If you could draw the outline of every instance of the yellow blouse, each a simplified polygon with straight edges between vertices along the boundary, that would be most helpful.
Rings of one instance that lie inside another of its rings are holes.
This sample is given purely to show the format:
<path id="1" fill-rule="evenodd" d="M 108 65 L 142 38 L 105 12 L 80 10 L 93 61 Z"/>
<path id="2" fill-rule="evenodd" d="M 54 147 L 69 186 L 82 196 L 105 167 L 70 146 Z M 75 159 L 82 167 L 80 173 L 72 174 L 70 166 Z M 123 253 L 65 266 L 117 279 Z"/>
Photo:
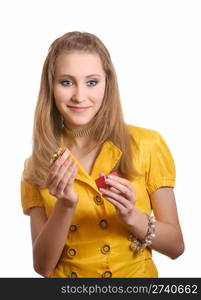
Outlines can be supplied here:
<path id="1" fill-rule="evenodd" d="M 130 248 L 129 232 L 116 217 L 116 211 L 113 205 L 107 200 L 103 198 L 95 183 L 95 179 L 99 177 L 100 172 L 107 174 L 111 172 L 121 157 L 122 153 L 121 150 L 108 140 L 102 146 L 101 150 L 96 159 L 90 176 L 75 157 L 74 158 L 78 163 L 78 172 L 74 183 L 74 187 L 79 196 L 79 200 L 61 256 L 56 267 L 50 277 L 89 277 L 93 278 L 108 277 L 134 278 L 158 277 L 158 273 L 152 258 L 152 253 L 151 249 L 147 248 L 141 253 L 136 255 Z M 156 131 L 139 127 L 128 125 L 129 131 L 134 137 L 138 145 L 139 149 L 135 154 L 133 161 L 137 169 L 143 176 L 137 178 L 131 182 L 136 192 L 136 207 L 147 214 L 151 213 L 150 193 L 163 186 L 175 187 L 175 166 L 172 156 L 168 147 L 161 135 Z M 24 214 L 29 215 L 29 209 L 34 206 L 44 207 L 47 215 L 49 217 L 57 199 L 48 193 L 48 189 L 39 189 L 22 180 L 21 183 L 21 201 Z"/>

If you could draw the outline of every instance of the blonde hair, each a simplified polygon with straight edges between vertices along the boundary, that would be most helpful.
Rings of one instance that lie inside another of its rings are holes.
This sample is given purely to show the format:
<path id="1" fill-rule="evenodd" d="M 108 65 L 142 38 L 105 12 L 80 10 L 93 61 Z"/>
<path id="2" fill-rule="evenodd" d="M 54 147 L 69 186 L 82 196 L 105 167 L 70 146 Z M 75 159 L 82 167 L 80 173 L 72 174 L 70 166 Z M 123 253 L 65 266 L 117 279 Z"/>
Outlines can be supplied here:
<path id="1" fill-rule="evenodd" d="M 56 60 L 59 55 L 76 51 L 98 54 L 101 60 L 106 77 L 106 81 L 105 92 L 102 104 L 98 112 L 94 118 L 93 137 L 95 141 L 94 147 L 103 143 L 107 140 L 111 140 L 122 152 L 121 158 L 118 164 L 113 171 L 117 171 L 122 177 L 132 180 L 136 176 L 140 175 L 133 165 L 133 155 L 131 147 L 131 143 L 137 146 L 134 139 L 131 135 L 124 120 L 121 105 L 116 73 L 108 51 L 100 39 L 91 33 L 75 31 L 69 32 L 58 38 L 51 44 L 43 66 L 39 93 L 34 118 L 32 145 L 32 154 L 25 162 L 25 167 L 23 179 L 30 183 L 44 189 L 47 175 L 49 168 L 49 162 L 52 155 L 60 146 L 60 139 L 62 131 L 62 125 L 63 119 L 56 106 L 53 93 L 53 86 Z"/>

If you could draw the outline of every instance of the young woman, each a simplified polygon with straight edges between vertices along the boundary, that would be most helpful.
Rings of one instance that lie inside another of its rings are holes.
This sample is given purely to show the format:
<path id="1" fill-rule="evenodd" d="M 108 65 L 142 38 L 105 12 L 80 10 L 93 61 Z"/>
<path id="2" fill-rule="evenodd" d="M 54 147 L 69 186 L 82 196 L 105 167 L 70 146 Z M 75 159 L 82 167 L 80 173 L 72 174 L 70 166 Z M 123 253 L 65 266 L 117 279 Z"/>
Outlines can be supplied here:
<path id="1" fill-rule="evenodd" d="M 21 199 L 24 213 L 30 216 L 33 247 L 33 259 L 35 271 L 45 277 L 89 277 L 93 278 L 106 277 L 158 277 L 158 273 L 152 258 L 152 249 L 175 259 L 184 252 L 184 244 L 180 227 L 173 188 L 175 184 L 175 168 L 173 159 L 169 149 L 161 135 L 156 131 L 124 123 L 115 71 L 109 52 L 99 38 L 89 33 L 76 31 L 67 33 L 55 40 L 51 45 L 43 67 L 40 90 L 35 113 L 33 136 L 33 147 L 31 156 L 26 159 L 21 184 Z M 66 150 L 55 160 L 57 150 Z"/>

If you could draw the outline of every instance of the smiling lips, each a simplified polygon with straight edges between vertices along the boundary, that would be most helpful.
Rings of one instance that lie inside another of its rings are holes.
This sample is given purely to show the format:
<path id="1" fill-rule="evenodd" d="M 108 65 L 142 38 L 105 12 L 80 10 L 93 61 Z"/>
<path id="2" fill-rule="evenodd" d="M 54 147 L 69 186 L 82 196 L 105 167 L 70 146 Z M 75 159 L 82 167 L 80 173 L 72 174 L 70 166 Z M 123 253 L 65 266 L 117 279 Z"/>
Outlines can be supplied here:
<path id="1" fill-rule="evenodd" d="M 85 111 L 89 108 L 91 107 L 80 107 L 72 106 L 68 106 L 71 111 L 77 112 L 81 112 Z"/>

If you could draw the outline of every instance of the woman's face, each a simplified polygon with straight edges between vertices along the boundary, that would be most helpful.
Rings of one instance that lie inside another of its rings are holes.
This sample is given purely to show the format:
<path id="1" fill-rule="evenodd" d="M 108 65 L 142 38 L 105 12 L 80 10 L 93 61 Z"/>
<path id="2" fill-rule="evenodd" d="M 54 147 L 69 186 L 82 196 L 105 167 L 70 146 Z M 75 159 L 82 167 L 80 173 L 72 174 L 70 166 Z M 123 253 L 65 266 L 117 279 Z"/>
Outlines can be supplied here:
<path id="1" fill-rule="evenodd" d="M 74 52 L 69 54 L 61 54 L 56 60 L 54 84 L 53 88 L 56 106 L 63 117 L 65 125 L 70 128 L 75 129 L 89 127 L 85 125 L 89 124 L 98 111 L 102 103 L 105 90 L 105 75 L 100 58 L 97 54 L 78 52 Z"/>

